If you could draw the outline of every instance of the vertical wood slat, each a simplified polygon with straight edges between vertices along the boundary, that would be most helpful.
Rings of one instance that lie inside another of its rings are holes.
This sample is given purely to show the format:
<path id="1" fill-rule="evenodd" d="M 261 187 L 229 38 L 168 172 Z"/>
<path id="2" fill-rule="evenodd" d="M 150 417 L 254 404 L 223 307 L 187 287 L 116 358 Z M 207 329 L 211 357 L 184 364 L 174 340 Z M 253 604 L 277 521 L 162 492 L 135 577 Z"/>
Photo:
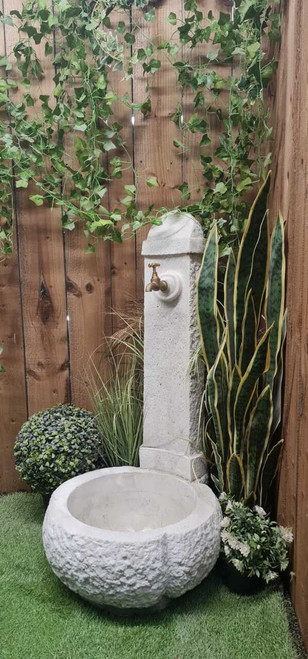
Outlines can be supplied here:
<path id="1" fill-rule="evenodd" d="M 283 429 L 285 443 L 280 480 L 279 505 L 278 509 L 280 522 L 293 527 L 295 538 L 293 554 L 293 569 L 295 574 L 292 585 L 292 596 L 307 650 L 308 646 L 308 448 L 307 440 L 308 422 L 308 333 L 308 269 L 307 265 L 308 237 L 307 209 L 308 203 L 308 127 L 307 123 L 308 103 L 308 64 L 306 55 L 308 36 L 308 9 L 306 1 L 298 0 L 290 3 L 282 1 L 282 35 L 275 107 L 274 160 L 274 180 L 272 206 L 273 220 L 280 209 L 286 221 L 288 254 L 287 297 L 288 319 L 285 370 L 285 387 Z"/>
<path id="2" fill-rule="evenodd" d="M 187 182 L 191 195 L 189 204 L 201 199 L 203 190 L 210 184 L 203 176 L 203 167 L 200 160 L 200 147 L 201 133 L 190 133 L 186 129 L 184 139 L 185 148 L 183 160 L 183 180 Z M 201 0 L 198 3 L 198 8 L 203 14 L 204 25 L 209 12 L 212 11 L 214 16 L 218 18 L 220 12 L 230 13 L 230 3 L 225 0 Z M 191 88 L 185 88 L 183 95 L 183 118 L 186 123 L 192 114 L 197 114 L 204 119 L 204 112 L 203 108 L 195 108 L 193 101 L 197 91 Z M 202 43 L 202 45 L 196 46 L 191 53 L 187 47 L 183 49 L 185 58 L 189 61 L 192 66 L 196 67 L 205 60 L 206 53 L 213 48 L 211 43 L 208 44 Z M 206 155 L 213 155 L 214 150 L 219 146 L 218 132 L 220 131 L 221 125 L 216 116 L 213 115 L 208 118 L 211 138 L 211 143 L 208 148 L 201 150 Z M 214 104 L 213 98 L 210 92 L 205 91 L 205 104 L 210 100 L 213 105 L 213 110 L 219 108 L 222 110 L 224 117 L 227 113 L 228 97 L 223 91 L 219 96 Z M 217 73 L 226 78 L 232 73 L 229 65 L 225 65 L 214 62 L 213 67 Z"/>
<path id="3" fill-rule="evenodd" d="M 0 260 L 0 345 L 4 345 L 4 352 L 0 359 L 5 368 L 5 373 L 0 375 L 1 425 L 0 458 L 0 492 L 10 492 L 23 487 L 14 466 L 13 449 L 15 437 L 20 427 L 27 417 L 26 385 L 25 381 L 23 335 L 21 305 L 19 285 L 19 267 L 16 240 L 15 236 L 13 255 L 5 260 Z M 5 26 L 0 25 L 0 53 L 2 57 L 6 53 L 5 38 Z"/>
<path id="4" fill-rule="evenodd" d="M 136 258 L 136 240 L 129 236 L 122 244 L 115 243 L 111 244 L 111 302 L 113 312 L 124 312 L 128 309 L 129 303 L 135 300 L 136 294 L 135 278 Z M 123 127 L 121 134 L 128 152 L 127 157 L 123 150 L 115 149 L 110 152 L 110 159 L 119 156 L 128 162 L 124 165 L 121 179 L 115 179 L 109 184 L 108 197 L 110 211 L 116 208 L 124 210 L 121 200 L 126 196 L 124 185 L 134 184 L 133 163 L 133 137 L 131 109 L 121 102 L 113 104 L 114 119 Z M 110 85 L 118 96 L 127 95 L 131 100 L 132 96 L 132 82 L 124 77 L 123 71 L 111 71 L 108 77 Z M 130 28 L 130 17 L 126 12 L 113 10 L 110 15 L 111 25 L 114 30 L 119 21 L 123 21 L 127 27 L 128 32 Z M 121 327 L 121 322 L 116 315 L 112 315 L 112 331 L 114 332 Z M 130 55 L 130 49 L 123 39 L 119 36 L 126 50 L 128 58 Z M 129 163 L 129 153 L 131 157 L 131 167 Z"/>
<path id="5" fill-rule="evenodd" d="M 157 208 L 165 205 L 170 208 L 179 205 L 181 198 L 180 192 L 175 188 L 182 183 L 182 159 L 177 149 L 173 144 L 173 140 L 181 140 L 180 129 L 169 119 L 175 111 L 176 100 L 174 92 L 177 76 L 175 71 L 161 51 L 162 66 L 150 82 L 150 92 L 152 104 L 152 109 L 149 116 L 144 117 L 140 111 L 136 111 L 135 120 L 135 146 L 134 150 L 138 192 L 138 200 L 140 208 L 144 210 L 152 204 Z M 182 12 L 182 0 L 166 0 L 156 6 L 156 19 L 152 24 L 144 20 L 141 12 L 133 8 L 133 21 L 143 29 L 136 32 L 136 48 L 143 48 L 148 37 L 156 43 L 161 43 L 172 35 L 174 27 L 168 23 L 167 18 L 170 12 L 174 12 L 180 16 Z M 147 98 L 146 78 L 143 74 L 142 63 L 136 66 L 134 73 L 134 102 L 141 103 Z M 147 229 L 143 229 L 137 233 L 137 292 L 139 299 L 143 298 L 143 259 L 141 255 L 141 247 L 147 233 Z M 146 180 L 151 176 L 156 176 L 159 187 L 147 187 Z"/>
<path id="6" fill-rule="evenodd" d="M 60 213 L 58 209 L 51 209 L 43 206 L 38 210 L 28 198 L 33 189 L 16 193 L 16 208 L 19 242 L 20 280 L 22 299 L 26 370 L 27 374 L 28 409 L 29 415 L 48 406 L 69 400 L 69 369 L 67 337 L 63 242 Z M 35 102 L 33 113 L 39 103 L 38 99 L 40 94 L 49 94 L 51 88 L 54 71 L 50 64 L 48 69 L 49 60 L 45 60 L 44 48 L 42 44 L 35 48 L 45 72 L 44 78 L 32 86 L 32 94 Z M 8 14 L 11 9 L 21 9 L 23 0 L 4 0 L 4 12 Z M 6 30 L 8 52 L 11 52 L 17 36 L 13 27 Z M 12 98 L 16 101 L 20 100 L 18 90 Z"/>

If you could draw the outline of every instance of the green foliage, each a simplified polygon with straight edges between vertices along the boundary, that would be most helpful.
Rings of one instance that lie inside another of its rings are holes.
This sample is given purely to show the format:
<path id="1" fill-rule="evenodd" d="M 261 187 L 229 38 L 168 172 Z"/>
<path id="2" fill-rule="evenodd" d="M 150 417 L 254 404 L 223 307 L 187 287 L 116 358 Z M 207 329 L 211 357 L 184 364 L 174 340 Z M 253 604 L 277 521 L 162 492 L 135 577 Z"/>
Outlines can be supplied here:
<path id="1" fill-rule="evenodd" d="M 221 543 L 221 553 L 227 561 L 231 563 L 241 574 L 245 574 L 250 577 L 256 576 L 262 579 L 267 583 L 278 578 L 280 573 L 286 570 L 289 562 L 288 558 L 289 546 L 293 540 L 291 529 L 279 526 L 275 522 L 271 521 L 262 507 L 257 506 L 252 510 L 242 503 L 229 499 L 227 495 L 223 494 L 220 499 L 224 513 L 222 524 Z"/>
<path id="2" fill-rule="evenodd" d="M 106 368 L 102 374 L 100 370 L 96 365 L 93 357 L 90 362 L 89 377 L 91 398 L 96 417 L 97 425 L 101 435 L 101 440 L 99 449 L 103 461 L 106 466 L 139 466 L 139 449 L 143 439 L 143 336 L 141 324 L 133 327 L 130 321 L 126 319 L 124 331 L 108 339 L 109 359 L 111 370 L 109 377 L 106 377 Z"/>
<path id="3" fill-rule="evenodd" d="M 204 441 L 204 451 L 211 464 L 212 479 L 218 491 L 250 503 L 258 502 L 266 504 L 270 488 L 277 471 L 282 440 L 276 443 L 273 437 L 280 421 L 281 413 L 282 352 L 285 336 L 285 264 L 283 219 L 279 216 L 270 240 L 267 207 L 268 177 L 252 207 L 240 245 L 237 257 L 231 252 L 224 272 L 220 273 L 224 284 L 218 291 L 219 256 L 218 233 L 216 225 L 209 233 L 198 280 L 198 319 L 203 357 L 208 371 L 205 391 L 206 423 Z"/>
<path id="4" fill-rule="evenodd" d="M 23 425 L 16 439 L 14 453 L 16 461 L 16 468 L 21 476 L 30 486 L 32 490 L 45 494 L 50 493 L 65 481 L 79 474 L 95 469 L 98 465 L 99 457 L 98 448 L 100 437 L 95 419 L 92 412 L 69 405 L 59 405 L 35 414 Z"/>
<path id="5" fill-rule="evenodd" d="M 115 119 L 115 104 L 122 104 L 149 117 L 151 110 L 151 88 L 153 76 L 161 75 L 162 64 L 169 62 L 177 71 L 178 89 L 174 90 L 175 100 L 188 90 L 195 93 L 193 114 L 188 117 L 179 102 L 171 119 L 178 126 L 179 138 L 173 142 L 181 154 L 189 155 L 189 134 L 194 133 L 200 136 L 200 156 L 205 184 L 196 203 L 189 205 L 192 191 L 185 180 L 180 187 L 184 207 L 200 218 L 207 230 L 215 219 L 227 245 L 242 230 L 247 214 L 247 193 L 263 176 L 271 156 L 262 157 L 261 146 L 271 135 L 263 93 L 275 70 L 275 62 L 265 55 L 263 42 L 265 35 L 274 40 L 279 38 L 279 14 L 273 12 L 269 0 L 236 0 L 232 15 L 227 13 L 203 15 L 194 0 L 186 0 L 183 18 L 171 12 L 168 19 L 175 31 L 169 40 L 155 44 L 145 36 L 136 16 L 132 22 L 132 5 L 139 7 L 144 19 L 150 23 L 156 21 L 155 9 L 148 0 L 98 0 L 92 3 L 81 0 L 26 0 L 21 11 L 12 10 L 8 16 L 0 15 L 0 21 L 6 26 L 15 26 L 19 36 L 11 53 L 4 53 L 0 60 L 2 76 L 0 82 L 0 207 L 1 213 L 0 242 L 3 255 L 12 252 L 12 236 L 14 187 L 28 189 L 31 183 L 30 200 L 37 206 L 49 205 L 61 207 L 63 227 L 69 231 L 81 222 L 91 252 L 98 238 L 121 242 L 126 232 L 136 231 L 146 223 L 157 223 L 165 208 L 151 206 L 142 213 L 138 208 L 138 172 L 134 171 L 133 156 L 128 150 L 123 137 L 123 127 Z M 111 72 L 117 72 L 119 78 L 132 79 L 137 63 L 141 64 L 146 83 L 146 98 L 136 105 L 127 94 L 119 97 L 109 80 Z M 108 208 L 108 188 L 113 179 L 119 179 L 127 168 L 132 168 L 135 180 L 135 192 L 125 192 L 117 208 Z M 41 81 L 50 68 L 55 71 L 49 94 L 41 94 L 33 109 L 33 84 Z M 45 56 L 44 63 L 39 60 L 35 47 L 43 44 Z M 156 177 L 150 177 L 146 184 L 157 189 L 159 200 L 159 185 Z M 139 47 L 137 36 L 141 29 L 143 47 Z M 117 9 L 117 19 L 111 23 L 113 9 Z M 219 146 L 215 145 L 218 126 Z"/>
<path id="6" fill-rule="evenodd" d="M 0 374 L 4 372 L 5 372 L 5 370 L 2 364 L 0 362 Z M 0 345 L 0 356 L 2 355 L 3 351 L 3 346 Z"/>

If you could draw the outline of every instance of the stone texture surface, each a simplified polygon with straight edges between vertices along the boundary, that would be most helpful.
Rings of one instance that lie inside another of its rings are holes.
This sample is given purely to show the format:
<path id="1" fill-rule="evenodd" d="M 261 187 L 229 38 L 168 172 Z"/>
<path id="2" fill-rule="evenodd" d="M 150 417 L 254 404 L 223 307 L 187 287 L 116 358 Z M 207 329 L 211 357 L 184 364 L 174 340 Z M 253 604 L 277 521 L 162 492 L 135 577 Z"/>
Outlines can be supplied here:
<path id="1" fill-rule="evenodd" d="M 170 475 L 161 474 L 166 493 L 166 479 L 170 479 L 170 494 L 175 483 L 178 488 L 183 482 L 183 496 L 192 498 L 191 512 L 181 520 L 163 527 L 136 531 L 113 531 L 88 525 L 70 514 L 70 499 L 79 487 L 96 478 L 98 487 L 102 478 L 116 474 L 139 474 L 148 475 L 144 470 L 125 467 L 100 470 L 79 476 L 61 485 L 52 496 L 43 524 L 43 539 L 46 555 L 54 572 L 66 586 L 86 599 L 98 605 L 124 608 L 144 608 L 158 605 L 167 599 L 177 597 L 198 585 L 214 566 L 219 554 L 221 513 L 219 503 L 209 488 L 197 482 L 189 483 Z M 143 499 L 151 496 L 151 491 L 146 491 L 145 482 L 151 482 L 151 478 L 144 479 L 140 492 L 140 507 Z M 178 506 L 181 507 L 181 494 L 178 498 Z M 167 496 L 165 506 L 169 507 Z M 113 496 L 117 499 L 116 489 Z"/>
<path id="2" fill-rule="evenodd" d="M 191 360 L 199 348 L 200 344 L 196 318 L 196 278 L 200 264 L 204 247 L 204 238 L 201 226 L 191 215 L 171 212 L 164 217 L 161 225 L 152 227 L 143 246 L 142 252 L 145 257 L 145 282 L 149 281 L 151 274 L 148 264 L 155 261 L 161 264 L 157 272 L 162 279 L 170 273 L 178 273 L 182 282 L 182 289 L 180 295 L 172 301 L 168 301 L 168 293 L 157 292 L 145 293 L 145 353 L 144 376 L 144 428 L 143 445 L 140 452 L 140 463 L 143 468 L 158 469 L 179 475 L 191 480 L 205 473 L 205 463 L 198 452 L 198 438 L 200 403 L 204 387 L 204 370 L 200 363 L 198 374 L 190 369 Z"/>

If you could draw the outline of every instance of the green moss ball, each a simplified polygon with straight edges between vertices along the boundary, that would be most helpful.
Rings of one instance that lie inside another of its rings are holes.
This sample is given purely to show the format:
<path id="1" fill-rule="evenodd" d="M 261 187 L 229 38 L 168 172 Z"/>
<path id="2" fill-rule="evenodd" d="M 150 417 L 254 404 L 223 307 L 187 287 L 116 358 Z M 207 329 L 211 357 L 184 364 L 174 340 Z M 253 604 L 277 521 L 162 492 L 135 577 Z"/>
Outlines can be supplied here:
<path id="1" fill-rule="evenodd" d="M 16 468 L 23 480 L 29 484 L 32 490 L 46 494 L 50 493 L 65 481 L 77 475 L 98 468 L 99 456 L 98 448 L 100 436 L 94 415 L 89 411 L 69 405 L 59 405 L 35 414 L 23 425 L 16 439 L 14 454 L 16 461 Z"/>

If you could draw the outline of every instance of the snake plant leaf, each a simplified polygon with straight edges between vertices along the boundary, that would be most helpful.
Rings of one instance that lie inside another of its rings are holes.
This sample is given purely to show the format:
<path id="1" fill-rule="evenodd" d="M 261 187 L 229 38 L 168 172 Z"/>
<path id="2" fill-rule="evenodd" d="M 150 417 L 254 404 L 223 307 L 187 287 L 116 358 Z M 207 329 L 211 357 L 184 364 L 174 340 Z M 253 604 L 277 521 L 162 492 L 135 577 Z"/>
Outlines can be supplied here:
<path id="1" fill-rule="evenodd" d="M 218 232 L 215 225 L 209 233 L 204 252 L 200 270 L 197 281 L 197 318 L 201 341 L 201 347 L 206 366 L 208 370 L 213 366 L 219 350 L 219 327 L 217 309 L 217 292 L 218 270 L 218 258 L 219 254 L 218 243 Z"/>
<path id="2" fill-rule="evenodd" d="M 284 441 L 282 438 L 281 440 L 277 442 L 269 452 L 264 462 L 261 474 L 260 493 L 260 504 L 265 505 L 269 494 L 270 488 L 277 474 L 279 466 L 281 451 Z"/>
<path id="3" fill-rule="evenodd" d="M 243 464 L 241 459 L 239 455 L 232 454 L 229 459 L 227 465 L 226 473 L 227 477 L 228 493 L 233 496 L 238 500 L 240 500 L 243 494 L 245 478 Z"/>
<path id="4" fill-rule="evenodd" d="M 214 429 L 217 447 L 219 447 L 219 452 L 223 461 L 225 461 L 225 457 L 229 447 L 229 442 L 226 411 L 228 390 L 227 389 L 227 366 L 224 354 L 224 350 L 226 342 L 226 333 L 225 333 L 219 350 L 215 362 L 209 372 L 207 378 L 207 396 L 208 412 L 211 416 Z"/>
<path id="5" fill-rule="evenodd" d="M 245 304 L 245 309 L 242 326 L 242 335 L 241 346 L 239 356 L 239 366 L 241 373 L 245 373 L 248 367 L 250 361 L 254 354 L 256 346 L 256 342 L 257 322 L 254 301 L 252 294 L 252 289 L 250 289 Z"/>
<path id="6" fill-rule="evenodd" d="M 280 214 L 274 229 L 271 240 L 270 266 L 269 271 L 266 304 L 266 314 L 267 324 L 274 324 L 270 339 L 270 365 L 266 377 L 266 381 L 272 388 L 278 367 L 278 356 L 280 351 L 282 339 L 285 298 L 285 261 L 284 238 L 284 229 L 282 216 Z"/>
<path id="7" fill-rule="evenodd" d="M 235 363 L 235 355 L 234 332 L 234 293 L 235 271 L 236 264 L 233 251 L 231 251 L 228 258 L 224 281 L 224 307 L 228 330 L 227 343 L 227 348 L 230 366 L 233 368 Z"/>
<path id="8" fill-rule="evenodd" d="M 281 421 L 282 395 L 282 388 L 284 365 L 284 347 L 286 335 L 286 320 L 287 312 L 285 312 L 283 322 L 282 338 L 281 343 L 281 347 L 280 352 L 278 358 L 278 367 L 276 376 L 274 381 L 273 394 L 273 399 L 274 407 L 272 427 L 271 432 L 273 436 L 278 427 Z"/>
<path id="9" fill-rule="evenodd" d="M 217 477 L 214 476 L 216 475 L 212 475 L 212 479 L 218 492 L 221 493 L 225 490 L 224 478 L 224 474 L 222 466 L 222 461 L 221 456 L 219 453 L 216 445 L 215 442 L 211 441 L 211 444 L 214 456 L 215 463 L 217 471 Z"/>
<path id="10" fill-rule="evenodd" d="M 233 414 L 235 401 L 238 389 L 241 379 L 241 373 L 238 365 L 235 365 L 232 372 L 229 385 L 227 401 L 227 411 L 228 427 L 230 442 L 230 455 L 233 451 L 233 446 L 232 439 L 234 432 L 234 416 Z"/>
<path id="11" fill-rule="evenodd" d="M 259 325 L 263 303 L 268 277 L 270 257 L 270 242 L 269 221 L 268 214 L 266 210 L 266 203 L 264 203 L 264 210 L 265 214 L 260 226 L 258 238 L 253 255 L 253 259 L 249 281 L 247 285 L 247 290 L 251 289 L 256 313 L 257 323 Z"/>
<path id="12" fill-rule="evenodd" d="M 272 424 L 273 412 L 273 405 L 271 388 L 268 384 L 262 392 L 259 397 L 254 408 L 251 413 L 247 429 L 246 438 L 246 471 L 245 496 L 247 497 L 252 493 L 256 494 L 263 458 L 268 445 L 269 438 Z"/>
<path id="13" fill-rule="evenodd" d="M 242 451 L 243 427 L 247 411 L 257 384 L 258 380 L 268 370 L 269 354 L 269 338 L 272 327 L 269 327 L 257 345 L 255 352 L 249 364 L 247 369 L 240 382 L 238 389 L 234 406 L 234 452 L 241 455 Z"/>
<path id="14" fill-rule="evenodd" d="M 257 244 L 260 237 L 260 232 L 266 213 L 267 198 L 270 184 L 270 173 L 269 173 L 254 202 L 251 209 L 240 245 L 235 273 L 234 294 L 234 314 L 235 350 L 236 360 L 238 358 L 241 342 L 242 324 L 245 308 L 245 302 L 249 288 L 253 287 L 254 281 L 249 285 L 253 270 L 254 256 Z"/>

